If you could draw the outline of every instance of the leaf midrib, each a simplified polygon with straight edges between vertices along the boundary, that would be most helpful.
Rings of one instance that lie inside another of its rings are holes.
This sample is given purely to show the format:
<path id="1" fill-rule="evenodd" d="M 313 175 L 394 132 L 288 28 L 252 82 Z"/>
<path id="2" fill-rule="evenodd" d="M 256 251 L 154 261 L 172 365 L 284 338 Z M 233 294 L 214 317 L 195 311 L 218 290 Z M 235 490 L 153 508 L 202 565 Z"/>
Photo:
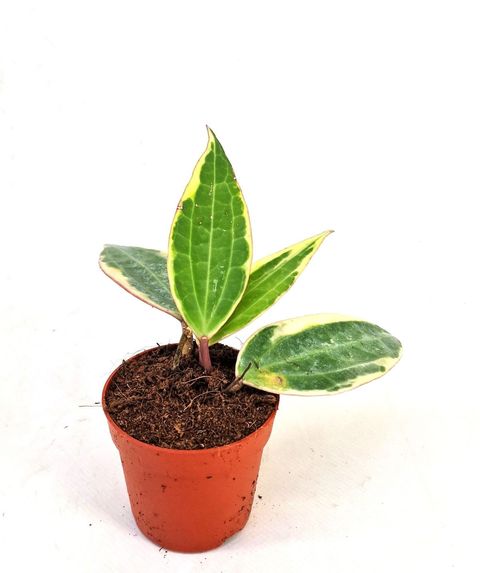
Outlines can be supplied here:
<path id="1" fill-rule="evenodd" d="M 213 154 L 213 183 L 211 183 L 212 195 L 212 202 L 210 224 L 210 234 L 209 241 L 208 260 L 207 275 L 205 296 L 203 313 L 204 315 L 204 320 L 207 315 L 207 309 L 209 297 L 210 289 L 211 260 L 213 236 L 213 226 L 215 210 L 216 184 L 216 147 Z"/>
<path id="2" fill-rule="evenodd" d="M 328 376 L 332 374 L 371 364 L 375 364 L 377 360 L 371 360 L 363 362 L 357 363 L 350 366 L 335 369 L 326 371 L 322 371 L 303 373 L 295 373 L 293 372 L 284 375 L 288 378 L 291 377 L 303 377 L 324 376 Z M 354 378 L 350 379 L 354 381 Z M 376 359 L 378 360 L 382 358 Z"/>
<path id="3" fill-rule="evenodd" d="M 240 310 L 239 317 L 244 313 L 248 314 L 248 313 L 255 305 L 259 301 L 264 299 L 273 291 L 278 288 L 279 284 L 275 284 L 275 285 L 266 291 L 264 291 L 261 297 L 253 298 L 246 303 Z M 282 281 L 282 284 L 288 280 L 296 271 L 296 269 L 286 275 Z M 252 289 L 248 293 L 248 297 L 252 296 L 255 292 L 259 283 L 254 285 Z M 274 271 L 266 276 L 271 278 L 279 269 L 277 266 Z M 232 318 L 232 324 L 235 320 L 235 314 Z M 281 290 L 280 294 L 284 294 L 286 292 Z"/>
<path id="4" fill-rule="evenodd" d="M 284 265 L 290 262 L 296 257 L 304 250 L 308 249 L 312 245 L 314 241 L 313 241 L 309 245 L 300 249 L 298 249 L 296 253 L 292 248 L 289 252 L 287 258 L 277 262 L 272 270 L 264 275 L 253 287 L 255 289 L 264 282 L 272 275 L 280 269 Z M 277 256 L 278 259 L 281 255 L 282 251 Z M 256 272 L 262 267 L 258 267 L 255 272 Z M 294 272 L 293 270 L 288 276 Z M 268 259 L 265 264 L 268 264 Z M 306 258 L 304 257 L 302 261 Z"/>
<path id="5" fill-rule="evenodd" d="M 221 286 L 221 292 L 217 297 L 215 303 L 212 308 L 211 316 L 214 316 L 216 310 L 225 290 L 231 271 L 232 267 L 233 247 L 233 242 L 235 239 L 234 231 L 232 234 L 231 239 L 229 259 L 226 272 Z M 233 212 L 233 195 L 230 199 L 230 212 L 232 219 L 232 226 L 233 224 L 234 215 Z M 217 331 L 221 329 L 221 325 Z"/>
<path id="6" fill-rule="evenodd" d="M 159 279 L 157 275 L 147 266 L 127 251 L 120 247 L 116 247 L 117 250 L 122 252 L 129 258 L 135 262 L 141 267 L 145 269 L 155 280 L 161 288 L 161 290 L 166 291 L 165 287 Z M 133 287 L 140 290 L 132 284 L 129 279 L 124 273 L 121 267 L 118 269 L 129 283 Z M 147 293 L 143 293 L 147 296 Z"/>
<path id="7" fill-rule="evenodd" d="M 370 340 L 381 341 L 384 345 L 386 349 L 388 349 L 387 345 L 382 340 L 391 338 L 391 336 L 387 334 L 379 336 L 368 335 L 368 336 L 362 337 L 354 341 L 350 341 L 342 343 L 334 344 L 335 348 L 344 347 L 355 344 L 362 343 Z M 312 356 L 319 355 L 325 352 L 325 348 L 321 350 L 316 350 L 296 355 L 293 360 L 297 361 Z M 288 364 L 289 360 L 279 361 L 278 360 L 273 362 L 261 364 L 261 368 L 268 369 L 275 365 Z M 276 343 L 272 348 L 271 352 L 278 343 Z M 376 360 L 372 360 L 368 362 L 373 362 Z M 389 355 L 384 357 L 391 357 Z"/>

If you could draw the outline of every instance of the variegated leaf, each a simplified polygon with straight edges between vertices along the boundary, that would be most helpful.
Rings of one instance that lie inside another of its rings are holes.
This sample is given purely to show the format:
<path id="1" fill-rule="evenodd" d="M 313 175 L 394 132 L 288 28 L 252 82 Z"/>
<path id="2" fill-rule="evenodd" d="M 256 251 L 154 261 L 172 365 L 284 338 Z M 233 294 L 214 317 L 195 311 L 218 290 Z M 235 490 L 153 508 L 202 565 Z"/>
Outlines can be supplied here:
<path id="1" fill-rule="evenodd" d="M 168 272 L 173 297 L 183 317 L 198 338 L 211 338 L 230 316 L 244 293 L 250 269 L 252 252 L 249 217 L 242 194 L 231 165 L 220 143 L 212 131 L 208 130 L 209 138 L 207 147 L 196 166 L 179 204 L 171 229 L 168 259 Z"/>
<path id="2" fill-rule="evenodd" d="M 297 243 L 262 259 L 254 263 L 244 295 L 228 320 L 214 336 L 212 342 L 216 342 L 241 329 L 269 308 L 291 287 L 319 247 L 323 241 L 332 231 L 326 231 L 318 235 Z"/>
<path id="3" fill-rule="evenodd" d="M 167 259 L 166 254 L 160 251 L 138 247 L 114 245 L 105 245 L 100 256 L 99 264 L 104 273 L 126 290 L 141 300 L 152 306 L 160 309 L 170 314 L 176 318 L 181 319 L 180 314 L 171 295 L 167 273 Z"/>
<path id="4" fill-rule="evenodd" d="M 326 314 L 319 314 L 292 319 L 272 324 L 259 330 L 248 339 L 240 351 L 237 359 L 236 372 L 238 377 L 249 367 L 243 377 L 244 383 L 266 391 L 282 394 L 319 395 L 331 394 L 355 388 L 383 375 L 399 360 L 401 353 L 401 345 L 399 341 L 383 329 L 373 324 L 346 316 Z"/>

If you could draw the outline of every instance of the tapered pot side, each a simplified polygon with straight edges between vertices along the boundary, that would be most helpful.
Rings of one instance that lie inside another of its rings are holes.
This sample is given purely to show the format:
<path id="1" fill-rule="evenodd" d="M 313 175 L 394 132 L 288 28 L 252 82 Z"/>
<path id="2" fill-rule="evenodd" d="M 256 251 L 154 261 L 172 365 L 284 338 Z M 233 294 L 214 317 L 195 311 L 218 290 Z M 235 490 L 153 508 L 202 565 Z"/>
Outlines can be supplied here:
<path id="1" fill-rule="evenodd" d="M 133 515 L 139 528 L 145 536 L 163 548 L 183 552 L 200 552 L 215 548 L 244 527 L 251 511 L 263 449 L 269 439 L 276 413 L 276 408 L 262 426 L 245 438 L 224 446 L 199 450 L 181 450 L 164 448 L 142 442 L 130 436 L 113 421 L 106 408 L 106 396 L 109 386 L 117 373 L 118 367 L 108 378 L 102 393 L 102 407 L 107 419 L 112 439 L 119 451 Z M 147 350 L 132 357 L 128 361 L 134 361 L 151 350 Z"/>

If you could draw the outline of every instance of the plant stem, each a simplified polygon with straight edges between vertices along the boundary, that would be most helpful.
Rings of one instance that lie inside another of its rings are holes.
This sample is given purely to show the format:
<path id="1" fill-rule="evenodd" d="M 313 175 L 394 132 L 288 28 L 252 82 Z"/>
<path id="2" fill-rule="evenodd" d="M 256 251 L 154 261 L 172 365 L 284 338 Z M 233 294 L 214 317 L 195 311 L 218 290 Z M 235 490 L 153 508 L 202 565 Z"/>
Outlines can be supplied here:
<path id="1" fill-rule="evenodd" d="M 206 373 L 211 371 L 212 367 L 209 350 L 208 339 L 205 335 L 200 338 L 199 355 L 199 361 L 201 365 L 205 369 Z"/>
<path id="2" fill-rule="evenodd" d="M 174 369 L 178 368 L 181 360 L 185 358 L 189 357 L 193 355 L 194 343 L 193 336 L 192 332 L 190 328 L 186 323 L 182 321 L 181 323 L 182 329 L 182 334 L 179 342 L 177 348 L 173 361 L 173 367 Z"/>
<path id="3" fill-rule="evenodd" d="M 230 384 L 225 387 L 224 391 L 227 392 L 237 392 L 242 387 L 243 383 L 243 378 L 250 368 L 252 364 L 251 362 L 250 362 L 242 373 L 233 380 Z"/>

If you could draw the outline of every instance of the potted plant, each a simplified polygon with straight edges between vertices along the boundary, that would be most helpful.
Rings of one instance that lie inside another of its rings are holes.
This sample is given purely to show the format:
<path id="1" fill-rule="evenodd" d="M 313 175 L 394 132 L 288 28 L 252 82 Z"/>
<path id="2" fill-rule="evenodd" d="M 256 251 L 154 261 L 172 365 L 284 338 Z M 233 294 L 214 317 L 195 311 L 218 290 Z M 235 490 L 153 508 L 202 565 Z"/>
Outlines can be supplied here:
<path id="1" fill-rule="evenodd" d="M 178 345 L 157 346 L 125 361 L 109 376 L 103 391 L 102 404 L 114 443 L 119 449 L 133 514 L 141 531 L 160 546 L 177 551 L 202 551 L 216 547 L 246 524 L 251 508 L 262 452 L 272 428 L 280 394 L 328 395 L 357 387 L 384 374 L 400 359 L 401 343 L 379 326 L 355 318 L 331 314 L 317 314 L 281 321 L 258 329 L 238 352 L 218 342 L 244 327 L 269 307 L 290 288 L 330 231 L 311 237 L 253 263 L 249 214 L 230 162 L 214 133 L 208 128 L 208 143 L 179 202 L 172 224 L 167 254 L 152 249 L 106 245 L 100 256 L 100 267 L 109 277 L 138 298 L 178 319 L 183 331 Z"/>

